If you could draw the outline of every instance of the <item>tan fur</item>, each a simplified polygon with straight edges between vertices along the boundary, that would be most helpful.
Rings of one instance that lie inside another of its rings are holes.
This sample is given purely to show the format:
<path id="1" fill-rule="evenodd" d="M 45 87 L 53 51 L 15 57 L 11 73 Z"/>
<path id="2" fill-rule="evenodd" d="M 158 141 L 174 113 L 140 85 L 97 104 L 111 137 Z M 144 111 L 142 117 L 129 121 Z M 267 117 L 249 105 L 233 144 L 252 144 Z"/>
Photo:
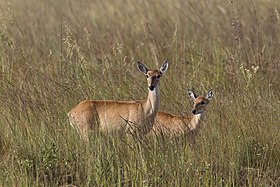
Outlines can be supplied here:
<path id="1" fill-rule="evenodd" d="M 141 66 L 139 70 L 143 72 L 147 75 L 147 79 L 149 90 L 147 99 L 140 101 L 123 101 L 101 100 L 87 100 L 83 101 L 73 108 L 68 114 L 71 125 L 75 127 L 79 132 L 84 140 L 88 140 L 88 134 L 91 129 L 95 132 L 110 133 L 112 132 L 120 134 L 131 133 L 136 133 L 142 135 L 147 134 L 152 128 L 153 123 L 159 108 L 159 82 L 160 76 L 164 73 L 168 66 L 167 63 L 163 71 L 156 70 L 148 71 L 143 64 L 139 64 L 144 66 Z M 150 87 L 155 87 L 152 91 L 150 88 Z"/>
<path id="2" fill-rule="evenodd" d="M 181 136 L 185 134 L 191 136 L 195 135 L 200 126 L 200 124 L 203 119 L 204 118 L 207 106 L 210 100 L 203 96 L 199 96 L 199 97 L 193 99 L 194 105 L 192 111 L 196 111 L 195 115 L 193 114 L 189 116 L 183 116 L 173 115 L 168 113 L 162 112 L 158 112 L 154 123 L 153 128 L 148 135 L 149 136 L 167 136 L 172 137 L 177 136 Z M 202 100 L 206 104 L 202 105 L 201 104 Z"/>

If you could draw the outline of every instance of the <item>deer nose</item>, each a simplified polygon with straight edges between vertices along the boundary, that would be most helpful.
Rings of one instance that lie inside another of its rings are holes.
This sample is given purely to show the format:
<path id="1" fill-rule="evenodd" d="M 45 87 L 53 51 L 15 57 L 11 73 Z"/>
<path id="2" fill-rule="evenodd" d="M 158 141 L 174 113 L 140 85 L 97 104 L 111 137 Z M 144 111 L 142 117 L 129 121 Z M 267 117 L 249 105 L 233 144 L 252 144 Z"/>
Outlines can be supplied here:
<path id="1" fill-rule="evenodd" d="M 192 112 L 191 110 L 192 114 L 196 115 L 194 114 L 196 114 L 196 110 L 192 110 Z"/>
<path id="2" fill-rule="evenodd" d="M 150 86 L 148 87 L 150 91 L 153 91 L 155 88 L 155 86 Z"/>

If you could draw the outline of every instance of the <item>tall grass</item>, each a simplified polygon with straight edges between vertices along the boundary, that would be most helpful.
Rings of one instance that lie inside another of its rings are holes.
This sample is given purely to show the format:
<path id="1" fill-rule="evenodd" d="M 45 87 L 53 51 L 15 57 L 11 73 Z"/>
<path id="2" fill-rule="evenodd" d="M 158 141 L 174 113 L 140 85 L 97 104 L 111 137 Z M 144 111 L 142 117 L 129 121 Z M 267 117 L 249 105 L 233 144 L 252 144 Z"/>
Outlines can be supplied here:
<path id="1" fill-rule="evenodd" d="M 12 0 L 0 2 L 0 64 L 1 68 L 0 105 L 0 186 L 7 186 L 173 186 L 280 186 L 280 145 L 279 140 L 280 92 L 279 14 L 280 2 L 262 0 L 250 1 L 180 1 L 112 1 L 59 1 Z M 121 100 L 144 99 L 147 93 L 145 78 L 136 70 L 135 61 L 140 60 L 150 67 L 157 68 L 166 58 L 170 61 L 170 68 L 161 83 L 161 110 L 175 114 L 188 115 L 191 109 L 191 104 L 186 95 L 186 88 L 193 88 L 200 94 L 212 87 L 215 95 L 209 106 L 206 118 L 193 146 L 189 146 L 185 137 L 170 139 L 137 139 L 91 134 L 89 145 L 84 144 L 77 133 L 70 127 L 66 113 L 82 99 L 108 99 Z"/>

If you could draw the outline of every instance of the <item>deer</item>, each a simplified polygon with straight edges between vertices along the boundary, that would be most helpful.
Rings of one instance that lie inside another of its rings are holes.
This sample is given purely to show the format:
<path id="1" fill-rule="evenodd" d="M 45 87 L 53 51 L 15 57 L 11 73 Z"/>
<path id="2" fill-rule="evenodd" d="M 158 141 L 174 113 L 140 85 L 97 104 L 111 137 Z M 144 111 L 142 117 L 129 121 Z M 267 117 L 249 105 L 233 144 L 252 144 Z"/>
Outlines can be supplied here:
<path id="1" fill-rule="evenodd" d="M 195 135 L 196 135 L 201 123 L 204 119 L 207 107 L 213 95 L 213 93 L 211 89 L 210 89 L 207 94 L 206 96 L 199 96 L 197 97 L 195 93 L 193 91 L 189 90 L 188 89 L 188 94 L 191 99 L 193 102 L 193 107 L 191 111 L 191 115 L 189 116 L 180 116 L 171 114 L 164 112 L 159 111 L 156 116 L 155 123 L 152 129 L 147 136 L 153 136 L 172 137 L 176 137 L 184 135 L 184 134 L 188 136 L 190 143 L 195 143 L 194 140 Z"/>
<path id="2" fill-rule="evenodd" d="M 68 113 L 68 115 L 71 126 L 75 128 L 79 133 L 82 139 L 88 141 L 88 134 L 91 130 L 97 133 L 107 133 L 128 134 L 132 133 L 137 135 L 144 136 L 151 130 L 159 108 L 160 102 L 160 89 L 159 85 L 161 76 L 167 71 L 168 67 L 168 61 L 165 61 L 162 65 L 159 70 L 150 70 L 142 63 L 138 61 L 137 66 L 138 70 L 143 73 L 147 78 L 148 90 L 148 97 L 144 100 L 121 101 L 109 100 L 85 100 L 81 102 L 71 109 Z"/>

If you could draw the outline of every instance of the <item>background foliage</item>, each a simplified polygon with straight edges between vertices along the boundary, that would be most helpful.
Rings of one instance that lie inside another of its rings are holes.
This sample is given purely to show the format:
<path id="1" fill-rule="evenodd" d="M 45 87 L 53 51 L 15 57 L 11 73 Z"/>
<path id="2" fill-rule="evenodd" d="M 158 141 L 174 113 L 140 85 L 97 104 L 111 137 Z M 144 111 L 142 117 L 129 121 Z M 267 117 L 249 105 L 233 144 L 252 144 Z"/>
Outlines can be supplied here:
<path id="1" fill-rule="evenodd" d="M 0 4 L 0 117 L 0 186 L 7 186 L 172 186 L 234 186 L 280 186 L 280 180 L 280 122 L 279 118 L 280 110 L 280 60 L 279 45 L 280 18 L 279 14 L 280 2 L 275 0 L 235 1 L 215 0 L 211 1 L 181 0 L 150 1 L 126 0 L 117 1 L 111 0 L 102 1 L 34 0 L 2 0 Z M 186 95 L 186 88 L 193 88 L 200 94 L 204 94 L 211 87 L 215 95 L 210 105 L 195 146 L 190 147 L 184 137 L 176 139 L 152 139 L 138 140 L 124 139 L 108 136 L 92 135 L 90 145 L 85 145 L 74 130 L 69 125 L 66 113 L 79 102 L 85 99 L 107 99 L 122 100 L 145 99 L 147 92 L 145 77 L 136 69 L 135 61 L 140 60 L 151 68 L 158 68 L 165 59 L 169 59 L 170 67 L 161 81 L 161 110 L 175 114 L 188 115 L 192 106 Z"/>

